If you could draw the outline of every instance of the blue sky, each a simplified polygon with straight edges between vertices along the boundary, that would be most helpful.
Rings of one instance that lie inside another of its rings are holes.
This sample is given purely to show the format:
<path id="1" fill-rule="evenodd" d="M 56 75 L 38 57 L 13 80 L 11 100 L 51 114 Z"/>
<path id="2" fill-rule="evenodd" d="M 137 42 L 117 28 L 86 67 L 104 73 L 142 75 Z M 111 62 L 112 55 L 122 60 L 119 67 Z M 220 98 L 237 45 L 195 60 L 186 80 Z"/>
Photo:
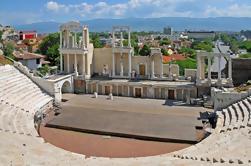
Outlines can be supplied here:
<path id="1" fill-rule="evenodd" d="M 251 17 L 251 0 L 119 0 L 121 1 L 113 0 L 102 0 L 104 1 L 96 0 L 1 0 L 0 5 L 0 23 L 5 25 L 9 24 L 14 25 L 19 24 L 23 24 L 46 21 L 50 21 L 65 22 L 71 20 L 85 20 L 99 18 L 120 18 L 135 17 L 139 18 L 160 17 Z"/>

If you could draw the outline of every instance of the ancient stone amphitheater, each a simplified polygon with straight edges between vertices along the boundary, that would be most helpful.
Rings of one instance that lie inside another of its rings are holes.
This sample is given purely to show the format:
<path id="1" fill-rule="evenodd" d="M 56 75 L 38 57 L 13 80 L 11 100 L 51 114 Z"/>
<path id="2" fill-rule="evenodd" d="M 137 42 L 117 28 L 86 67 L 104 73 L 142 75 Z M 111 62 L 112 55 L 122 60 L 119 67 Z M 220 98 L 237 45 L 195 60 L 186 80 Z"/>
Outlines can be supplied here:
<path id="1" fill-rule="evenodd" d="M 54 99 L 43 91 L 25 75 L 13 66 L 9 65 L 0 66 L 0 155 L 0 165 L 8 166 L 9 165 L 58 165 L 110 165 L 152 165 L 231 165 L 251 165 L 251 129 L 250 125 L 251 111 L 251 97 L 245 99 L 233 104 L 227 108 L 217 112 L 218 117 L 217 126 L 211 135 L 196 145 L 190 147 L 173 153 L 154 156 L 135 158 L 97 158 L 93 157 L 87 158 L 83 155 L 72 153 L 56 147 L 44 141 L 38 134 L 34 126 L 34 117 L 35 113 L 44 111 L 51 107 Z"/>

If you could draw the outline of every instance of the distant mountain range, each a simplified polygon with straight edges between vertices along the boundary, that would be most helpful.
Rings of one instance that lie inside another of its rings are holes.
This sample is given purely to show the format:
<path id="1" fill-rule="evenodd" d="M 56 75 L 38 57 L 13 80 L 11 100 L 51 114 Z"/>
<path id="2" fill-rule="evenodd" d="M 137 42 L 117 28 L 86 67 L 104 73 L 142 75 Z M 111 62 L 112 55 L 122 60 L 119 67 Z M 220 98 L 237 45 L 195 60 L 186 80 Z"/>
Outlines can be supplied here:
<path id="1" fill-rule="evenodd" d="M 240 18 L 232 17 L 228 17 L 206 18 L 198 18 L 176 17 L 164 17 L 160 18 L 134 18 L 112 19 L 96 19 L 84 21 L 80 21 L 81 24 L 85 24 L 89 26 L 91 32 L 111 31 L 113 25 L 127 25 L 131 27 L 133 31 L 162 31 L 165 26 L 170 26 L 176 31 L 184 31 L 185 29 L 190 30 L 204 30 L 227 31 L 234 31 L 247 30 L 251 30 L 251 17 L 238 17 Z M 14 25 L 15 28 L 19 30 L 37 30 L 38 33 L 44 33 L 57 32 L 61 23 L 57 22 L 41 22 L 37 23 L 28 24 L 20 25 Z"/>

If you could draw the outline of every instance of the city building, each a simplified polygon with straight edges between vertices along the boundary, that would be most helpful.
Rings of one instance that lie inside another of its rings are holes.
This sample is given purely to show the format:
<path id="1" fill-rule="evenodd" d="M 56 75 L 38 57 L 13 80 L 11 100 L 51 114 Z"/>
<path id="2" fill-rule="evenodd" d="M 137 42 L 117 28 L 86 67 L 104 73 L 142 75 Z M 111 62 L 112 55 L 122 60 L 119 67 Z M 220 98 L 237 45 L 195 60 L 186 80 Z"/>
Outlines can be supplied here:
<path id="1" fill-rule="evenodd" d="M 163 32 L 165 35 L 173 35 L 173 28 L 168 26 L 166 27 L 164 27 Z"/>
<path id="2" fill-rule="evenodd" d="M 14 51 L 13 54 L 15 58 L 25 66 L 29 68 L 31 70 L 35 70 L 41 67 L 42 67 L 43 64 L 47 64 L 48 62 L 44 60 L 45 58 L 45 56 L 38 54 L 28 52 L 24 51 L 20 52 L 22 51 Z"/>
<path id="3" fill-rule="evenodd" d="M 37 32 L 35 31 L 20 31 L 19 34 L 19 39 L 21 40 L 30 39 L 37 38 Z"/>
<path id="4" fill-rule="evenodd" d="M 216 33 L 213 31 L 187 31 L 188 38 L 194 39 L 197 40 L 202 40 L 208 38 L 214 38 Z"/>

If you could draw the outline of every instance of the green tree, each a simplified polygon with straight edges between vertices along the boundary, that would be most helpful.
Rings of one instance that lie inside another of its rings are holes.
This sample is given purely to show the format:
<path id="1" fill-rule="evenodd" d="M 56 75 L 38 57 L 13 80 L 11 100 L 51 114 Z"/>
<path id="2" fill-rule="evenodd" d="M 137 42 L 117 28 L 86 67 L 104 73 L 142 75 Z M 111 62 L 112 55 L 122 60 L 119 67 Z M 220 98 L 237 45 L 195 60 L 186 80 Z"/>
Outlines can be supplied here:
<path id="1" fill-rule="evenodd" d="M 136 55 L 140 54 L 139 53 L 139 48 L 138 43 L 134 40 L 136 39 L 131 39 L 131 45 L 134 49 L 135 56 Z M 124 46 L 128 46 L 128 41 L 126 38 L 124 41 L 123 39 L 123 44 Z"/>
<path id="2" fill-rule="evenodd" d="M 244 59 L 249 58 L 247 59 L 251 58 L 251 53 L 247 54 L 243 54 L 238 57 L 241 58 L 246 58 Z"/>
<path id="3" fill-rule="evenodd" d="M 161 46 L 166 45 L 170 45 L 171 43 L 171 41 L 167 38 L 165 38 L 161 40 L 160 43 Z"/>
<path id="4" fill-rule="evenodd" d="M 5 44 L 3 49 L 4 55 L 9 57 L 13 59 L 14 59 L 13 52 L 15 48 L 13 43 L 8 42 L 8 43 Z"/>
<path id="5" fill-rule="evenodd" d="M 47 57 L 47 61 L 48 59 L 51 63 L 51 65 L 59 65 L 59 57 L 60 55 L 58 50 L 59 46 L 60 39 L 59 38 L 59 33 L 52 33 L 45 37 L 42 42 L 39 46 L 39 50 L 38 48 L 37 53 L 48 56 Z"/>
<path id="6" fill-rule="evenodd" d="M 39 72 L 43 75 L 45 75 L 50 72 L 50 69 L 48 65 L 45 65 L 39 68 L 38 69 Z"/>
<path id="7" fill-rule="evenodd" d="M 192 48 L 196 50 L 204 50 L 208 52 L 212 52 L 213 46 L 213 44 L 211 42 L 207 41 L 203 41 L 199 42 L 195 42 L 192 44 Z"/>
<path id="8" fill-rule="evenodd" d="M 144 45 L 143 47 L 139 52 L 140 55 L 142 56 L 146 56 L 150 55 L 151 51 L 149 46 L 148 45 Z"/>
<path id="9" fill-rule="evenodd" d="M 177 51 L 181 54 L 184 54 L 189 57 L 194 58 L 195 58 L 196 54 L 196 51 L 194 49 L 186 47 L 182 47 Z"/>
<path id="10" fill-rule="evenodd" d="M 137 45 L 135 46 L 134 47 L 134 53 L 135 55 L 139 55 L 139 46 Z"/>
<path id="11" fill-rule="evenodd" d="M 251 52 L 251 41 L 243 41 L 245 42 L 241 42 L 239 45 L 239 48 L 244 49 L 245 49 L 249 52 Z"/>
<path id="12" fill-rule="evenodd" d="M 100 41 L 99 34 L 97 33 L 95 33 L 91 35 L 91 40 L 93 44 L 94 48 L 102 48 L 103 46 L 101 42 Z"/>
<path id="13" fill-rule="evenodd" d="M 59 66 L 60 62 L 59 63 L 60 56 L 59 49 L 58 51 L 59 47 L 59 46 L 58 44 L 54 44 L 56 45 L 52 45 L 51 48 L 50 46 L 46 52 L 47 58 L 51 63 L 52 65 L 56 65 Z"/>
<path id="14" fill-rule="evenodd" d="M 162 48 L 161 49 L 161 53 L 164 55 L 169 55 L 167 50 Z"/>
<path id="15" fill-rule="evenodd" d="M 225 34 L 222 34 L 220 35 L 221 39 L 226 45 L 230 46 L 230 49 L 235 53 L 239 52 L 238 51 L 238 46 L 239 48 L 238 44 L 239 45 L 237 40 L 234 36 L 230 36 L 230 35 L 223 33 Z"/>
<path id="16" fill-rule="evenodd" d="M 2 39 L 3 31 L 0 31 L 0 41 L 2 41 Z"/>

